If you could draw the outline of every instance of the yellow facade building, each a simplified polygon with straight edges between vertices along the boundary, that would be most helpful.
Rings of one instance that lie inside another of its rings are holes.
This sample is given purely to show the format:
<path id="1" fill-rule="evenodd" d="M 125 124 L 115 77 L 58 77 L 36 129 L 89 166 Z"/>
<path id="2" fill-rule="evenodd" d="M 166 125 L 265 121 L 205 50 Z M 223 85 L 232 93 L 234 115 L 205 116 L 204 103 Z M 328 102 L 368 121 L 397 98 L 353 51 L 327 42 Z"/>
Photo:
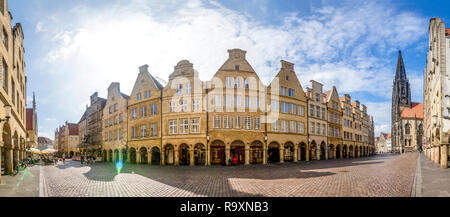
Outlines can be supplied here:
<path id="1" fill-rule="evenodd" d="M 228 50 L 228 58 L 211 79 L 205 82 L 201 81 L 198 73 L 191 62 L 184 60 L 177 63 L 169 77 L 168 83 L 164 86 L 150 74 L 147 65 L 141 66 L 130 97 L 120 92 L 119 83 L 112 83 L 108 90 L 108 97 L 102 113 L 103 137 L 101 144 L 103 161 L 181 166 L 186 165 L 227 165 L 234 163 L 243 165 L 292 162 L 356 156 L 362 156 L 367 134 L 374 131 L 363 120 L 365 108 L 361 111 L 357 100 L 352 106 L 350 94 L 340 99 L 336 87 L 324 94 L 320 82 L 311 81 L 311 86 L 305 93 L 295 72 L 293 63 L 282 60 L 280 70 L 268 86 L 264 85 L 246 58 L 246 51 L 239 49 Z M 89 129 L 82 128 L 82 124 L 89 125 L 89 115 L 85 113 L 79 123 L 79 134 L 89 134 Z M 353 140 L 356 134 L 359 141 Z"/>
<path id="2" fill-rule="evenodd" d="M 26 137 L 27 133 L 26 128 L 26 86 L 25 65 L 24 56 L 25 50 L 23 45 L 24 39 L 22 28 L 20 23 L 15 24 L 12 28 L 12 16 L 8 9 L 8 1 L 0 1 L 0 18 L 2 41 L 0 47 L 0 63 L 2 71 L 1 78 L 2 85 L 0 88 L 0 118 L 3 119 L 0 123 L 2 133 L 2 137 L 0 143 L 0 164 L 3 171 L 7 174 L 12 173 L 18 164 L 26 155 Z"/>

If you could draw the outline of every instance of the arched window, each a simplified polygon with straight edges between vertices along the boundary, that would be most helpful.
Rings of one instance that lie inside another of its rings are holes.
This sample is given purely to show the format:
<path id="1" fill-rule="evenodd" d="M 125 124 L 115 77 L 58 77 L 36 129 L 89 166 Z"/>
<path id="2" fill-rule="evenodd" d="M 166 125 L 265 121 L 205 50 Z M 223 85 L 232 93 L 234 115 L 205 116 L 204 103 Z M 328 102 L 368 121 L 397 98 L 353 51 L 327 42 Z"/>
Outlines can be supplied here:
<path id="1" fill-rule="evenodd" d="M 406 124 L 405 127 L 405 134 L 410 134 L 410 124 Z"/>

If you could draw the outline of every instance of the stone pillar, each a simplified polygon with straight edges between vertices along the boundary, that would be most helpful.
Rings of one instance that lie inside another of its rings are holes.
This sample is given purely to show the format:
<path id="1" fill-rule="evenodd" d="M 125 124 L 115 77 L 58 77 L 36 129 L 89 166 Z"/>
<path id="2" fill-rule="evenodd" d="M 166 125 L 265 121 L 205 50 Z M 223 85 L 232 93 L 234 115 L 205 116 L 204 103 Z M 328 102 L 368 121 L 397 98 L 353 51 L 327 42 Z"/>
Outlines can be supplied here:
<path id="1" fill-rule="evenodd" d="M 446 169 L 447 167 L 448 169 L 448 148 L 447 144 L 442 144 L 440 148 L 441 150 L 440 163 L 441 167 Z"/>
<path id="2" fill-rule="evenodd" d="M 107 149 L 106 154 L 107 155 L 106 158 L 107 162 L 110 162 L 110 157 L 111 159 L 110 153 Z"/>
<path id="3" fill-rule="evenodd" d="M 230 146 L 226 145 L 225 150 L 225 163 L 228 167 L 229 163 L 228 160 L 230 157 Z"/>
<path id="4" fill-rule="evenodd" d="M 320 150 L 321 152 L 320 147 L 321 146 L 317 147 L 316 145 L 316 158 L 317 160 L 321 160 L 320 157 Z"/>
<path id="5" fill-rule="evenodd" d="M 310 150 L 309 152 L 310 148 L 309 150 L 309 145 L 306 145 L 306 149 L 305 152 L 306 150 L 305 157 L 306 157 L 306 161 L 309 161 L 309 154 Z"/>
<path id="6" fill-rule="evenodd" d="M 280 163 L 284 163 L 284 144 L 281 144 L 280 149 L 279 147 L 280 162 Z"/>
<path id="7" fill-rule="evenodd" d="M 210 158 L 211 152 L 211 147 L 209 143 L 207 145 L 206 161 L 206 165 L 209 166 L 211 165 L 211 156 Z"/>
<path id="8" fill-rule="evenodd" d="M 434 161 L 437 165 L 438 164 L 440 163 L 440 148 L 441 147 L 437 146 L 433 148 L 436 150 L 435 151 L 434 156 L 435 154 Z"/>
<path id="9" fill-rule="evenodd" d="M 329 148 L 328 150 L 328 145 L 326 145 L 325 148 L 325 160 L 328 160 L 329 156 L 329 151 L 328 153 Z"/>
<path id="10" fill-rule="evenodd" d="M 160 152 L 161 154 L 161 165 L 165 165 L 165 150 L 164 150 Z"/>
<path id="11" fill-rule="evenodd" d="M 5 166 L 6 172 L 9 174 L 13 173 L 13 168 L 14 170 L 13 165 L 14 165 L 13 162 L 13 150 L 11 149 L 5 149 L 5 161 L 6 159 Z"/>
<path id="12" fill-rule="evenodd" d="M 152 159 L 152 157 L 151 150 L 148 150 L 147 153 L 147 164 L 151 165 Z"/>
<path id="13" fill-rule="evenodd" d="M 195 166 L 194 155 L 194 150 L 195 149 L 191 148 L 189 150 L 190 166 Z"/>
<path id="14" fill-rule="evenodd" d="M 175 160 L 174 164 L 175 166 L 179 166 L 179 150 L 178 148 L 180 147 L 176 146 L 174 148 L 174 154 L 175 158 L 174 162 Z"/>
<path id="15" fill-rule="evenodd" d="M 299 153 L 298 145 L 294 145 L 294 152 L 293 157 L 294 157 L 293 161 L 296 162 L 298 161 L 298 151 Z"/>
<path id="16" fill-rule="evenodd" d="M 136 152 L 136 164 L 141 164 L 141 154 L 140 150 Z"/>
<path id="17" fill-rule="evenodd" d="M 350 155 L 350 151 L 349 147 L 347 147 L 346 152 L 346 157 L 347 159 L 351 156 L 348 155 Z"/>
<path id="18" fill-rule="evenodd" d="M 127 152 L 127 158 L 126 163 L 130 163 L 130 160 L 131 152 L 129 149 Z"/>
<path id="19" fill-rule="evenodd" d="M 247 145 L 245 148 L 245 165 L 249 165 L 250 163 L 250 149 Z"/>
<path id="20" fill-rule="evenodd" d="M 268 150 L 265 144 L 263 147 L 263 165 L 266 165 L 267 163 L 267 159 L 268 161 L 267 156 L 267 152 Z"/>

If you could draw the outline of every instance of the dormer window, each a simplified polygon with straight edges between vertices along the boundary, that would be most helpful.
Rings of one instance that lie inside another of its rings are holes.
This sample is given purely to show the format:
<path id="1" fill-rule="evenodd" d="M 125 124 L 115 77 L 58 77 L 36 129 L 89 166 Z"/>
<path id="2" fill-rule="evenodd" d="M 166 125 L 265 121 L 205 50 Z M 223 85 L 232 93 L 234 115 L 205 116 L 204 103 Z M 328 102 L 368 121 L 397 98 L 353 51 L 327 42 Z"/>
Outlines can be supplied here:
<path id="1" fill-rule="evenodd" d="M 177 94 L 182 94 L 182 84 L 178 84 L 177 86 L 176 93 Z"/>
<path id="2" fill-rule="evenodd" d="M 235 65 L 235 70 L 238 71 L 240 70 L 240 66 L 239 65 Z"/>

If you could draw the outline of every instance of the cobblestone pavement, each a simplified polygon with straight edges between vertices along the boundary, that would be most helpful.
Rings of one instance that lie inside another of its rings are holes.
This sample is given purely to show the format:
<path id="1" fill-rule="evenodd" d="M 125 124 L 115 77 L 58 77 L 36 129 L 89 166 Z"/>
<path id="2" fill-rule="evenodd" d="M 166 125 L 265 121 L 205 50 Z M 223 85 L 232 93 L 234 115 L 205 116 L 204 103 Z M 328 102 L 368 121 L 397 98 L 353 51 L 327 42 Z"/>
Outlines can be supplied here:
<path id="1" fill-rule="evenodd" d="M 41 196 L 72 197 L 112 196 L 117 197 L 145 197 L 149 196 L 160 197 L 173 196 L 177 197 L 208 196 L 226 197 L 231 196 L 286 196 L 290 197 L 341 196 L 361 196 L 365 197 L 382 196 L 410 197 L 418 158 L 418 153 L 408 153 L 410 154 L 377 156 L 353 159 L 332 160 L 293 163 L 228 167 L 188 167 L 133 165 L 125 165 L 119 174 L 112 163 L 98 163 L 92 166 L 80 167 L 80 163 L 75 161 L 69 161 L 64 165 L 42 167 L 41 186 Z"/>
<path id="2" fill-rule="evenodd" d="M 441 168 L 439 164 L 435 164 L 430 160 L 422 153 L 420 157 L 421 167 L 421 176 L 422 180 L 421 185 L 421 196 L 428 197 L 450 197 L 450 169 L 445 169 Z"/>
<path id="3" fill-rule="evenodd" d="M 40 178 L 40 165 L 36 165 L 31 167 L 27 167 L 24 171 L 20 171 L 16 176 L 5 176 L 7 175 L 2 176 L 2 180 L 0 186 L 0 197 L 39 197 L 39 192 L 40 186 L 39 188 Z"/>

